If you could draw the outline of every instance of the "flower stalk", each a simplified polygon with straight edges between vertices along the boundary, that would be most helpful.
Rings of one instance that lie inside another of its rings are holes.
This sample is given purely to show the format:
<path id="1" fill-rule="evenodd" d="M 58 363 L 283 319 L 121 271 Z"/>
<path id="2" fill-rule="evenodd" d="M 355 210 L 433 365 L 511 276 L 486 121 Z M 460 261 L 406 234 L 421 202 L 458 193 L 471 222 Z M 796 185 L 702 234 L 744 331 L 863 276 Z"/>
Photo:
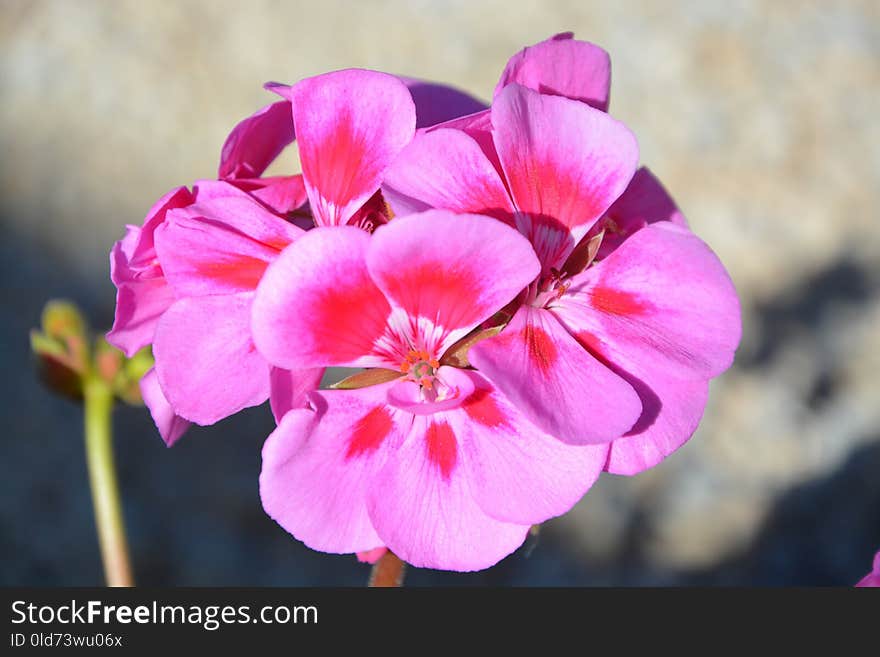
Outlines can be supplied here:
<path id="1" fill-rule="evenodd" d="M 406 569 L 406 563 L 388 549 L 382 556 L 373 566 L 368 584 L 368 587 L 402 587 Z"/>
<path id="2" fill-rule="evenodd" d="M 107 382 L 96 376 L 90 376 L 83 382 L 85 446 L 97 533 L 104 567 L 106 584 L 111 587 L 129 587 L 134 585 L 116 472 L 112 440 L 112 426 L 111 417 L 114 401 L 114 392 Z"/>

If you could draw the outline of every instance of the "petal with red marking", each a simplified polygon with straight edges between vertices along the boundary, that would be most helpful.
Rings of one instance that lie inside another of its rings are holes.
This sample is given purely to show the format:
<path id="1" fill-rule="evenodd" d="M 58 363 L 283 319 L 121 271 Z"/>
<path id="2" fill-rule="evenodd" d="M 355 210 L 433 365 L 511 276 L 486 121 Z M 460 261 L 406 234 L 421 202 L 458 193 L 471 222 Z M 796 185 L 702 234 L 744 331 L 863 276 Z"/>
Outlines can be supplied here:
<path id="1" fill-rule="evenodd" d="M 517 83 L 544 94 L 563 96 L 584 102 L 602 111 L 607 111 L 609 100 L 611 64 L 608 53 L 594 44 L 573 39 L 571 33 L 563 33 L 539 43 L 525 48 L 509 60 L 494 93 L 496 98 L 509 83 Z"/>
<path id="2" fill-rule="evenodd" d="M 158 377 L 165 395 L 177 414 L 200 425 L 212 424 L 245 408 L 263 403 L 269 395 L 269 365 L 256 350 L 251 337 L 250 322 L 253 293 L 246 294 L 191 297 L 179 300 L 164 314 L 159 322 L 153 347 Z"/>
<path id="3" fill-rule="evenodd" d="M 638 150 L 634 136 L 623 124 L 584 103 L 557 96 L 546 96 L 516 84 L 510 84 L 501 91 L 492 106 L 493 137 L 512 197 L 518 209 L 542 224 L 548 223 L 562 231 L 571 231 L 574 240 L 565 251 L 538 253 L 546 267 L 561 265 L 575 243 L 623 192 L 636 169 Z"/>
<path id="4" fill-rule="evenodd" d="M 415 416 L 411 431 L 403 444 L 391 454 L 369 488 L 367 495 L 367 505 L 370 518 L 384 545 L 406 562 L 415 566 L 460 571 L 472 571 L 490 567 L 519 547 L 525 539 L 529 526 L 501 522 L 487 515 L 476 502 L 472 484 L 461 461 L 460 441 L 442 413 L 430 416 Z"/>
<path id="5" fill-rule="evenodd" d="M 480 341 L 471 348 L 468 355 L 470 362 L 497 387 L 537 426 L 562 441 L 574 445 L 607 443 L 628 432 L 641 413 L 641 404 L 638 396 L 631 386 L 588 353 L 547 310 L 524 306 L 499 335 Z"/>
<path id="6" fill-rule="evenodd" d="M 456 411 L 445 414 L 461 443 L 474 497 L 484 512 L 499 520 L 523 524 L 537 524 L 566 512 L 581 498 L 597 479 L 605 464 L 609 449 L 607 445 L 574 446 L 565 444 L 537 428 L 503 395 L 482 376 L 473 372 L 467 372 L 474 382 L 474 392 Z"/>
<path id="7" fill-rule="evenodd" d="M 499 174 L 473 138 L 461 130 L 441 128 L 418 134 L 404 150 L 386 173 L 382 192 L 397 216 L 401 216 L 431 208 L 439 208 L 461 213 L 487 214 L 511 223 L 513 206 Z"/>
<path id="8" fill-rule="evenodd" d="M 445 330 L 446 337 L 440 352 L 474 326 L 493 315 L 516 297 L 539 273 L 539 265 L 530 244 L 517 231 L 491 218 L 478 215 L 457 215 L 447 211 L 434 210 L 393 220 L 375 232 L 367 257 L 367 265 L 372 277 L 391 302 L 412 317 L 420 317 Z"/>
<path id="9" fill-rule="evenodd" d="M 141 379 L 140 384 L 141 395 L 162 438 L 166 445 L 170 447 L 177 442 L 192 424 L 175 413 L 161 389 L 155 369 L 151 368 Z"/>
<path id="10" fill-rule="evenodd" d="M 740 339 L 741 327 L 739 302 L 733 285 L 722 264 L 708 246 L 688 230 L 667 222 L 658 222 L 636 232 L 604 260 L 572 279 L 572 286 L 551 308 L 574 335 L 586 331 L 599 342 L 601 351 L 613 363 L 637 362 L 649 371 L 663 371 L 670 377 L 685 380 L 707 380 L 728 368 Z"/>
<path id="11" fill-rule="evenodd" d="M 253 312 L 253 331 L 255 343 L 261 352 L 273 365 L 292 370 L 331 366 L 369 366 L 378 364 L 371 355 L 375 345 L 385 332 L 391 308 L 367 272 L 366 257 L 371 235 L 353 226 L 319 227 L 309 231 L 284 251 L 267 270 L 258 287 Z"/>
<path id="12" fill-rule="evenodd" d="M 287 531 L 313 549 L 335 553 L 352 553 L 370 550 L 384 543 L 374 530 L 367 511 L 367 491 L 390 451 L 398 444 L 409 429 L 409 417 L 393 411 L 383 404 L 387 384 L 351 391 L 321 391 L 313 394 L 312 399 L 315 409 L 292 410 L 285 415 L 278 427 L 268 438 L 263 449 L 263 465 L 260 477 L 260 494 L 265 511 Z"/>
<path id="13" fill-rule="evenodd" d="M 413 101 L 405 85 L 396 77 L 372 71 L 351 69 L 329 73 L 301 81 L 290 89 L 302 170 L 311 209 L 317 225 L 340 225 L 346 223 L 380 186 L 385 169 L 413 137 L 416 117 Z"/>
<path id="14" fill-rule="evenodd" d="M 251 199 L 243 197 L 225 197 L 197 203 L 187 208 L 169 212 L 167 222 L 156 231 L 156 246 L 165 277 L 179 296 L 229 294 L 254 290 L 268 265 L 289 244 L 303 234 L 302 230 L 273 214 Z"/>

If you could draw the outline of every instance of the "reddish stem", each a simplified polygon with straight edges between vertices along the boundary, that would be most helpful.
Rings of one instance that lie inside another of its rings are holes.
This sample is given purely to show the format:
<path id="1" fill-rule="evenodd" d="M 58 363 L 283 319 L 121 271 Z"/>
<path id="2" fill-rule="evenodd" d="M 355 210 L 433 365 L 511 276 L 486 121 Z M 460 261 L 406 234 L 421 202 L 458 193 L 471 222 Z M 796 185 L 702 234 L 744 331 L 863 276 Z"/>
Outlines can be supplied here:
<path id="1" fill-rule="evenodd" d="M 370 587 L 402 587 L 406 565 L 407 564 L 389 550 L 373 565 L 368 585 Z"/>

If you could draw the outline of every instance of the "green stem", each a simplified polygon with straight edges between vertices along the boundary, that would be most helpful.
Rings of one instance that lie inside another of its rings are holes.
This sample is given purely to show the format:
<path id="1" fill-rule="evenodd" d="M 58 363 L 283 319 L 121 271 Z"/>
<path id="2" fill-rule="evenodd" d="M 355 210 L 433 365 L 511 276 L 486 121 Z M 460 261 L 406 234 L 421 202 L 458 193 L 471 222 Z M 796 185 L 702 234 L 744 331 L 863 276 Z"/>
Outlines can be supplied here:
<path id="1" fill-rule="evenodd" d="M 389 550 L 373 565 L 369 582 L 367 587 L 402 587 L 407 564 Z"/>
<path id="2" fill-rule="evenodd" d="M 111 416 L 114 400 L 113 393 L 106 381 L 94 376 L 87 376 L 83 384 L 85 411 L 85 436 L 86 452 L 96 525 L 107 585 L 113 587 L 134 586 L 116 474 L 113 450 Z"/>

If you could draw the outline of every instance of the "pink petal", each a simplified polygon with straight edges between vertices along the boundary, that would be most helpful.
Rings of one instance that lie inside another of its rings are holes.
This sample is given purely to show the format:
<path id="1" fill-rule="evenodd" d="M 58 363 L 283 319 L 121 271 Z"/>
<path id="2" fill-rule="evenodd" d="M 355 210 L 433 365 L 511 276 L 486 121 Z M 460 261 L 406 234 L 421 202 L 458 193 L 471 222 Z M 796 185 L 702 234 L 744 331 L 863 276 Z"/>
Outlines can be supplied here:
<path id="1" fill-rule="evenodd" d="M 375 232 L 367 257 L 367 265 L 373 279 L 391 302 L 412 317 L 423 317 L 434 326 L 442 329 L 446 338 L 440 352 L 473 327 L 493 315 L 516 297 L 537 275 L 540 269 L 530 244 L 516 231 L 493 219 L 477 215 L 456 215 L 448 211 L 433 210 L 393 220 Z"/>
<path id="2" fill-rule="evenodd" d="M 174 301 L 174 293 L 163 277 L 156 278 L 132 279 L 126 282 L 117 282 L 117 291 L 114 323 L 112 328 L 107 334 L 107 340 L 130 357 L 141 348 L 153 342 L 157 321 Z M 122 258 L 120 242 L 111 250 L 111 263 L 117 262 Z M 111 271 L 116 267 L 111 264 Z"/>
<path id="3" fill-rule="evenodd" d="M 169 212 L 168 220 L 156 233 L 157 248 L 166 278 L 179 297 L 212 294 L 229 294 L 254 290 L 268 265 L 289 244 L 303 234 L 302 230 L 273 214 L 251 199 L 240 197 L 225 197 L 197 203 L 185 209 Z"/>
<path id="4" fill-rule="evenodd" d="M 530 526 L 500 522 L 485 514 L 475 500 L 473 486 L 468 477 L 460 442 L 451 426 L 440 416 L 415 416 L 412 428 L 404 443 L 388 456 L 386 463 L 369 486 L 367 497 L 369 516 L 383 544 L 406 562 L 418 567 L 463 571 L 479 570 L 493 565 L 519 547 L 525 538 Z"/>
<path id="5" fill-rule="evenodd" d="M 509 83 L 516 83 L 545 94 L 562 96 L 585 102 L 602 111 L 607 111 L 609 101 L 611 66 L 608 53 L 594 44 L 572 39 L 573 33 L 563 33 L 532 46 L 525 48 L 510 59 L 495 90 L 496 98 Z"/>
<path id="6" fill-rule="evenodd" d="M 545 96 L 517 84 L 510 84 L 501 91 L 492 106 L 493 137 L 515 205 L 536 225 L 524 231 L 528 237 L 552 229 L 564 235 L 570 231 L 573 239 L 533 240 L 544 267 L 559 267 L 578 241 L 624 190 L 636 169 L 638 150 L 634 136 L 626 127 L 604 113 L 577 101 L 555 96 Z"/>
<path id="7" fill-rule="evenodd" d="M 270 371 L 270 406 L 276 423 L 280 423 L 281 419 L 289 410 L 307 407 L 310 393 L 318 389 L 325 370 L 321 368 L 293 371 L 272 367 Z"/>
<path id="8" fill-rule="evenodd" d="M 537 524 L 566 512 L 585 494 L 601 473 L 609 451 L 607 445 L 573 446 L 567 445 L 538 429 L 509 401 L 483 377 L 473 372 L 466 372 L 474 381 L 475 391 L 458 410 L 444 414 L 461 443 L 474 497 L 481 508 L 489 515 L 499 520 L 521 524 Z"/>
<path id="9" fill-rule="evenodd" d="M 158 201 L 154 205 L 149 211 L 145 219 L 136 241 L 131 245 L 131 249 L 127 256 L 130 268 L 143 274 L 149 272 L 153 273 L 158 267 L 154 245 L 154 231 L 165 222 L 167 212 L 171 210 L 186 207 L 196 200 L 186 187 L 179 187 L 170 191 Z"/>
<path id="10" fill-rule="evenodd" d="M 428 127 L 486 109 L 487 105 L 467 94 L 452 87 L 441 84 L 405 77 L 399 78 L 405 83 L 409 90 L 415 106 L 416 116 L 416 128 Z"/>
<path id="11" fill-rule="evenodd" d="M 356 554 L 358 561 L 362 563 L 373 564 L 377 563 L 385 554 L 387 551 L 387 547 L 381 546 L 365 551 L 359 552 Z"/>
<path id="12" fill-rule="evenodd" d="M 290 101 L 280 101 L 269 105 L 237 124 L 224 143 L 221 153 L 221 160 L 218 173 L 218 178 L 251 178 L 258 177 L 294 139 L 294 127 Z"/>
<path id="13" fill-rule="evenodd" d="M 154 231 L 165 222 L 169 210 L 185 207 L 194 201 L 194 197 L 184 186 L 172 190 L 160 199 L 149 211 L 142 227 L 129 226 L 125 237 L 113 246 L 110 256 L 110 269 L 111 279 L 117 288 L 117 300 L 113 329 L 106 335 L 109 341 L 130 356 L 144 346 L 152 342 L 156 324 L 159 317 L 173 301 L 174 294 L 167 284 L 154 247 Z"/>
<path id="14" fill-rule="evenodd" d="M 391 308 L 384 296 L 369 276 L 366 264 L 366 253 L 371 237 L 365 231 L 349 226 L 332 228 L 320 227 L 311 230 L 284 251 L 267 270 L 258 287 L 253 313 L 253 331 L 255 343 L 262 354 L 275 366 L 295 370 L 336 365 L 365 366 L 373 364 L 369 357 L 377 340 L 384 334 Z"/>
<path id="15" fill-rule="evenodd" d="M 190 427 L 191 423 L 180 416 L 176 415 L 161 389 L 155 369 L 151 368 L 142 378 L 140 382 L 140 388 L 143 399 L 163 440 L 168 447 L 172 446 L 186 431 Z"/>
<path id="16" fill-rule="evenodd" d="M 372 71 L 350 69 L 326 74 L 303 80 L 290 89 L 302 168 L 311 208 L 317 225 L 338 225 L 346 223 L 380 186 L 385 169 L 412 138 L 415 130 L 415 109 L 409 91 L 399 79 L 389 75 Z"/>
<path id="17" fill-rule="evenodd" d="M 708 395 L 708 381 L 682 381 L 671 378 L 663 371 L 644 371 L 635 363 L 628 363 L 625 369 L 614 369 L 618 374 L 633 386 L 642 401 L 643 411 L 640 418 L 628 433 L 612 442 L 605 471 L 622 475 L 634 475 L 653 467 L 661 462 L 688 441 L 696 430 L 704 412 Z"/>
<path id="18" fill-rule="evenodd" d="M 284 216 L 300 208 L 306 203 L 307 199 L 304 182 L 301 173 L 296 175 L 259 178 L 238 179 L 230 181 L 232 185 L 254 197 L 275 213 Z"/>
<path id="19" fill-rule="evenodd" d="M 603 259 L 612 252 L 628 237 L 645 226 L 661 221 L 668 221 L 686 228 L 688 223 L 671 197 L 654 175 L 645 167 L 641 167 L 636 172 L 625 191 L 609 209 L 604 218 L 595 225 L 591 231 L 591 235 L 601 230 L 605 231 L 597 258 Z"/>
<path id="20" fill-rule="evenodd" d="M 880 550 L 875 555 L 873 563 L 873 570 L 855 585 L 857 587 L 880 587 Z"/>
<path id="21" fill-rule="evenodd" d="M 480 341 L 470 349 L 468 356 L 471 363 L 496 386 L 537 426 L 563 442 L 575 445 L 606 443 L 621 436 L 631 428 L 641 413 L 639 397 L 630 385 L 590 355 L 559 323 L 549 311 L 524 305 L 499 336 Z"/>
<path id="22" fill-rule="evenodd" d="M 571 289 L 553 304 L 554 311 L 575 335 L 589 334 L 600 352 L 616 365 L 634 361 L 650 372 L 666 372 L 670 377 L 686 380 L 706 380 L 729 368 L 741 334 L 740 308 L 734 287 L 722 264 L 708 246 L 687 230 L 667 222 L 660 222 L 640 229 L 604 260 L 572 279 Z"/>
<path id="23" fill-rule="evenodd" d="M 245 408 L 261 404 L 269 396 L 269 365 L 256 351 L 250 333 L 250 322 L 253 293 L 186 298 L 177 301 L 162 317 L 157 328 L 154 347 L 157 374 L 165 395 L 177 414 L 201 425 L 212 424 Z"/>
<path id="24" fill-rule="evenodd" d="M 316 392 L 312 397 L 316 410 L 302 409 L 288 412 L 263 447 L 263 465 L 260 477 L 260 494 L 265 511 L 287 531 L 313 549 L 335 553 L 352 553 L 370 550 L 384 543 L 375 531 L 367 512 L 366 501 L 367 490 L 390 452 L 402 439 L 408 429 L 409 418 L 396 414 L 383 404 L 387 384 L 350 391 L 337 390 Z"/>
<path id="25" fill-rule="evenodd" d="M 419 133 L 427 133 L 443 129 L 453 129 L 463 132 L 473 139 L 478 145 L 487 159 L 491 162 L 498 174 L 503 176 L 502 169 L 495 147 L 492 136 L 492 120 L 491 109 L 486 109 L 481 111 L 455 119 L 424 129 Z"/>
<path id="26" fill-rule="evenodd" d="M 513 206 L 499 174 L 475 140 L 464 131 L 442 128 L 418 134 L 403 151 L 386 174 L 382 190 L 395 215 L 402 216 L 434 207 L 461 213 L 487 214 L 512 223 Z"/>

